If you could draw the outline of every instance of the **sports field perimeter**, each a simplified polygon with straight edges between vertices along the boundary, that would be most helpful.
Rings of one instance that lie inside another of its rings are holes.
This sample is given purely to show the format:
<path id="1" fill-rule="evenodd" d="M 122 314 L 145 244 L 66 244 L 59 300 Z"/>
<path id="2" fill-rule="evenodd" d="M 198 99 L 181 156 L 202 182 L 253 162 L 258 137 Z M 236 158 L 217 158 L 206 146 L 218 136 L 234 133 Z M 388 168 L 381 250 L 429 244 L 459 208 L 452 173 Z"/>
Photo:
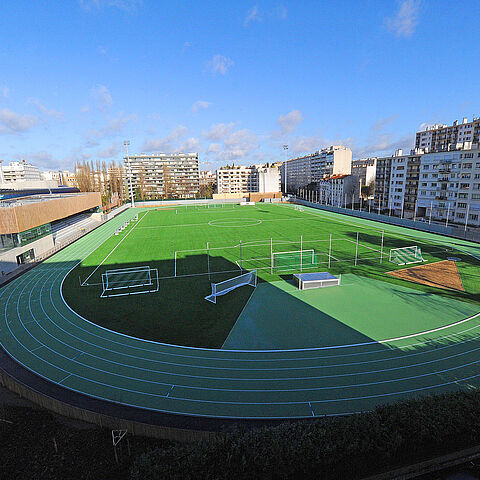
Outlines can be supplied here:
<path id="1" fill-rule="evenodd" d="M 0 326 L 1 344 L 10 356 L 30 370 L 65 388 L 119 403 L 172 413 L 233 418 L 295 418 L 358 412 L 385 403 L 421 394 L 443 392 L 459 388 L 477 388 L 480 383 L 478 330 L 480 326 L 478 283 L 480 248 L 475 244 L 311 209 L 297 211 L 290 205 L 259 205 L 254 207 L 172 208 L 168 210 L 128 210 L 0 290 L 0 304 L 4 313 Z M 465 291 L 461 292 L 411 283 L 385 274 L 404 267 L 388 262 L 389 249 L 418 244 L 427 263 L 445 260 L 454 254 Z M 158 271 L 158 292 L 102 299 L 102 274 L 107 269 L 138 267 L 145 264 Z M 301 268 L 343 275 L 342 286 L 298 293 L 290 282 L 299 265 L 272 264 L 272 251 L 313 251 Z M 231 292 L 212 304 L 203 298 L 210 293 L 210 281 L 219 281 L 256 267 L 260 283 L 256 289 L 245 286 Z M 274 342 L 286 342 L 291 336 L 296 345 L 281 349 L 275 344 L 256 350 L 250 339 L 244 327 L 253 319 L 256 327 L 265 329 L 258 338 L 278 337 Z M 303 321 L 314 327 L 318 318 L 317 332 L 308 339 L 308 329 L 291 328 Z M 131 222 L 118 236 L 113 233 L 136 213 L 139 219 Z M 368 317 L 368 309 L 382 314 L 380 318 Z M 244 332 L 231 344 L 235 329 Z M 291 306 L 281 309 L 282 297 Z M 270 326 L 260 323 L 269 314 Z M 291 327 L 287 333 L 279 324 Z"/>

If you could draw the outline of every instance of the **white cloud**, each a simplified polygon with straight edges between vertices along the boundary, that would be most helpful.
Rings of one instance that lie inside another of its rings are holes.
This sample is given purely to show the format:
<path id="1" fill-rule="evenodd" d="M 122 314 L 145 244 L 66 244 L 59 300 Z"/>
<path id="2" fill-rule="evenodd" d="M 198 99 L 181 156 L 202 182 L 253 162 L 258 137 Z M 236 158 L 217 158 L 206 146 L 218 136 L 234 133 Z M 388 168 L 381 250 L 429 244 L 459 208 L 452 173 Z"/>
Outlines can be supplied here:
<path id="1" fill-rule="evenodd" d="M 98 9 L 102 9 L 108 7 L 115 8 L 126 11 L 132 11 L 142 4 L 142 0 L 79 0 L 79 3 L 82 8 L 86 10 Z"/>
<path id="2" fill-rule="evenodd" d="M 97 48 L 98 53 L 101 55 L 106 55 L 108 53 L 108 49 L 105 47 L 101 45 L 100 44 Z"/>
<path id="3" fill-rule="evenodd" d="M 25 132 L 29 130 L 33 127 L 38 124 L 39 118 L 28 114 L 22 115 L 12 111 L 8 109 L 2 109 L 0 112 L 0 134 L 17 133 Z"/>
<path id="4" fill-rule="evenodd" d="M 218 73 L 224 76 L 227 72 L 234 64 L 233 60 L 220 54 L 216 54 L 207 64 L 207 68 L 214 74 Z"/>
<path id="5" fill-rule="evenodd" d="M 312 136 L 295 136 L 289 144 L 289 150 L 293 153 L 299 154 L 306 153 L 311 153 L 321 148 L 326 145 L 326 141 L 324 139 L 321 135 L 317 134 Z"/>
<path id="6" fill-rule="evenodd" d="M 116 143 L 115 143 L 103 150 L 97 152 L 97 156 L 101 158 L 112 158 L 118 156 L 121 150 L 121 148 L 120 144 Z"/>
<path id="7" fill-rule="evenodd" d="M 419 5 L 419 0 L 401 0 L 398 11 L 394 16 L 385 19 L 385 27 L 397 37 L 410 37 L 414 33 L 418 23 Z"/>
<path id="8" fill-rule="evenodd" d="M 91 93 L 93 97 L 97 103 L 98 108 L 103 111 L 108 110 L 113 104 L 113 100 L 110 92 L 106 86 L 102 85 L 97 85 L 92 89 Z"/>
<path id="9" fill-rule="evenodd" d="M 286 7 L 283 5 L 277 5 L 275 9 L 276 16 L 282 20 L 285 20 L 287 17 L 288 12 L 287 7 Z"/>
<path id="10" fill-rule="evenodd" d="M 39 112 L 45 115 L 50 116 L 63 121 L 65 120 L 63 112 L 60 112 L 53 109 L 49 109 L 44 105 L 37 99 L 33 98 L 28 99 L 28 103 L 34 104 L 39 111 Z"/>
<path id="11" fill-rule="evenodd" d="M 170 134 L 166 136 L 161 138 L 157 138 L 147 139 L 141 149 L 148 152 L 153 151 L 168 152 L 179 151 L 175 148 L 176 142 L 185 136 L 188 130 L 186 126 L 179 125 L 172 130 Z"/>
<path id="12" fill-rule="evenodd" d="M 187 139 L 178 147 L 178 151 L 183 152 L 197 152 L 202 149 L 201 148 L 200 140 L 197 138 L 192 137 Z"/>
<path id="13" fill-rule="evenodd" d="M 212 125 L 208 131 L 203 131 L 201 134 L 209 140 L 214 141 L 222 141 L 233 131 L 234 123 L 225 124 L 221 123 L 219 124 Z"/>
<path id="14" fill-rule="evenodd" d="M 379 119 L 371 128 L 373 132 L 379 132 L 384 131 L 386 127 L 387 127 L 395 121 L 398 116 L 398 114 L 396 114 L 389 117 L 384 117 Z"/>
<path id="15" fill-rule="evenodd" d="M 98 129 L 95 129 L 85 132 L 85 135 L 89 141 L 100 140 L 104 138 L 114 136 L 120 134 L 124 128 L 129 122 L 137 119 L 137 115 L 133 114 L 126 117 L 122 112 L 118 117 L 111 119 L 108 124 Z"/>
<path id="16" fill-rule="evenodd" d="M 294 110 L 284 115 L 280 115 L 277 122 L 280 127 L 280 132 L 274 132 L 272 136 L 276 137 L 281 136 L 287 136 L 293 132 L 296 128 L 303 120 L 303 113 L 299 110 Z"/>
<path id="17" fill-rule="evenodd" d="M 243 159 L 251 155 L 254 151 L 258 150 L 258 137 L 253 133 L 246 129 L 242 129 L 234 132 L 224 140 L 224 149 L 219 153 L 218 158 L 224 160 L 236 160 Z"/>
<path id="18" fill-rule="evenodd" d="M 9 98 L 10 91 L 8 87 L 6 86 L 0 86 L 0 93 L 2 97 L 6 99 Z"/>
<path id="19" fill-rule="evenodd" d="M 254 22 L 259 22 L 261 21 L 261 17 L 258 4 L 254 6 L 248 11 L 244 21 L 244 25 L 246 26 L 251 23 Z"/>
<path id="20" fill-rule="evenodd" d="M 191 109 L 194 114 L 201 110 L 203 110 L 208 108 L 211 106 L 211 102 L 198 100 L 200 101 L 197 101 L 193 104 Z"/>
<path id="21" fill-rule="evenodd" d="M 217 143 L 210 143 L 207 149 L 207 153 L 219 153 L 221 150 L 221 144 Z"/>

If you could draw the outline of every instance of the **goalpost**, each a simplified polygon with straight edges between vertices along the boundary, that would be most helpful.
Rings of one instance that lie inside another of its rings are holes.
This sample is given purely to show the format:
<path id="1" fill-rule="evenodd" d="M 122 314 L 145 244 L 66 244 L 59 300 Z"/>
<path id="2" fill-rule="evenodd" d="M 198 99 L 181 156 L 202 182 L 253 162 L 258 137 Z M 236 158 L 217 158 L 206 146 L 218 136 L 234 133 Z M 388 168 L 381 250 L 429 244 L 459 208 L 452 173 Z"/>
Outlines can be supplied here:
<path id="1" fill-rule="evenodd" d="M 279 270 L 289 270 L 297 268 L 311 268 L 318 265 L 317 254 L 314 249 L 303 249 L 293 251 L 271 252 L 271 263 L 272 271 Z"/>
<path id="2" fill-rule="evenodd" d="M 400 248 L 390 249 L 389 261 L 398 265 L 403 265 L 415 263 L 424 262 L 425 260 L 422 255 L 420 247 L 416 246 L 409 246 Z"/>
<path id="3" fill-rule="evenodd" d="M 148 266 L 140 266 L 135 267 L 106 270 L 102 275 L 102 289 L 101 298 L 117 296 L 157 292 L 159 288 L 158 270 L 155 268 L 153 269 Z"/>
<path id="4" fill-rule="evenodd" d="M 256 270 L 254 270 L 238 276 L 237 276 L 219 283 L 211 283 L 212 293 L 204 299 L 216 304 L 216 300 L 217 296 L 223 295 L 237 288 L 245 285 L 249 285 L 255 288 L 257 284 L 257 274 Z"/>

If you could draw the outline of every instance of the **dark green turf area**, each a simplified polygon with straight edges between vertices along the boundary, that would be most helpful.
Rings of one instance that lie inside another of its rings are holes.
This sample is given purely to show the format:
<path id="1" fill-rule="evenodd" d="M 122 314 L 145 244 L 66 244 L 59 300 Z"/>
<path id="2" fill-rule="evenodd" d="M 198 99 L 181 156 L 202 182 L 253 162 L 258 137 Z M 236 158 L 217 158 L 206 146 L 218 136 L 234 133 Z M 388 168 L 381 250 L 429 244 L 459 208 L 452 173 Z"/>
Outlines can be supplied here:
<path id="1" fill-rule="evenodd" d="M 121 234 L 111 236 L 73 270 L 64 281 L 63 294 L 70 307 L 87 319 L 104 327 L 137 337 L 174 344 L 216 348 L 222 346 L 252 293 L 252 287 L 241 287 L 219 298 L 215 305 L 203 299 L 211 292 L 210 283 L 228 279 L 240 273 L 239 265 L 246 269 L 258 269 L 259 281 L 268 282 L 290 279 L 292 274 L 301 270 L 298 265 L 291 268 L 277 271 L 271 272 L 271 248 L 275 252 L 309 250 L 314 251 L 315 265 L 307 264 L 308 271 L 329 271 L 334 274 L 349 273 L 399 285 L 407 286 L 411 289 L 469 302 L 480 302 L 479 260 L 459 250 L 462 242 L 439 236 L 307 208 L 303 212 L 295 210 L 292 205 L 259 204 L 255 206 L 197 207 L 171 207 L 167 209 L 138 209 L 139 221 L 131 223 Z M 452 255 L 462 259 L 457 263 L 466 292 L 443 290 L 402 281 L 384 274 L 389 271 L 404 268 L 388 261 L 388 250 L 418 244 L 427 262 L 441 261 Z M 107 269 L 134 267 L 143 265 L 159 269 L 159 292 L 147 294 L 102 298 L 101 275 Z M 329 268 L 330 235 L 332 235 L 332 248 Z M 88 286 L 80 287 L 80 282 L 86 282 Z M 383 255 L 381 255 L 383 230 Z"/>

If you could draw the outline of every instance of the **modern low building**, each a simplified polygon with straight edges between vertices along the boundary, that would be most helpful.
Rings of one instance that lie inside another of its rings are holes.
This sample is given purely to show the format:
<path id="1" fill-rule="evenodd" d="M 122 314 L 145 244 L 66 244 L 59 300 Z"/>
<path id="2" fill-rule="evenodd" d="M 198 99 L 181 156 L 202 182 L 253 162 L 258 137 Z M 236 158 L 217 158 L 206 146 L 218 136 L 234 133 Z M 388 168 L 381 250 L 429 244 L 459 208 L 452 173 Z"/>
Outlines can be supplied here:
<path id="1" fill-rule="evenodd" d="M 347 175 L 351 174 L 352 158 L 352 152 L 349 147 L 341 146 L 331 146 L 308 155 L 287 160 L 282 166 L 282 185 L 285 186 L 285 174 L 286 176 L 287 191 L 292 192 L 296 192 L 299 188 L 303 188 L 312 183 L 318 183 L 323 179 L 335 175 Z"/>
<path id="2" fill-rule="evenodd" d="M 34 195 L 22 197 L 18 197 L 0 201 L 0 279 L 20 265 L 36 258 L 55 248 L 56 244 L 54 234 L 54 228 L 55 222 L 86 212 L 90 214 L 97 212 L 101 216 L 101 194 L 96 192 L 87 193 Z"/>
<path id="3" fill-rule="evenodd" d="M 149 155 L 144 153 L 137 155 L 132 155 L 124 158 L 126 176 L 126 180 L 135 195 L 148 199 L 171 198 L 193 198 L 199 193 L 199 170 L 198 153 L 177 153 L 173 154 L 163 153 Z"/>

